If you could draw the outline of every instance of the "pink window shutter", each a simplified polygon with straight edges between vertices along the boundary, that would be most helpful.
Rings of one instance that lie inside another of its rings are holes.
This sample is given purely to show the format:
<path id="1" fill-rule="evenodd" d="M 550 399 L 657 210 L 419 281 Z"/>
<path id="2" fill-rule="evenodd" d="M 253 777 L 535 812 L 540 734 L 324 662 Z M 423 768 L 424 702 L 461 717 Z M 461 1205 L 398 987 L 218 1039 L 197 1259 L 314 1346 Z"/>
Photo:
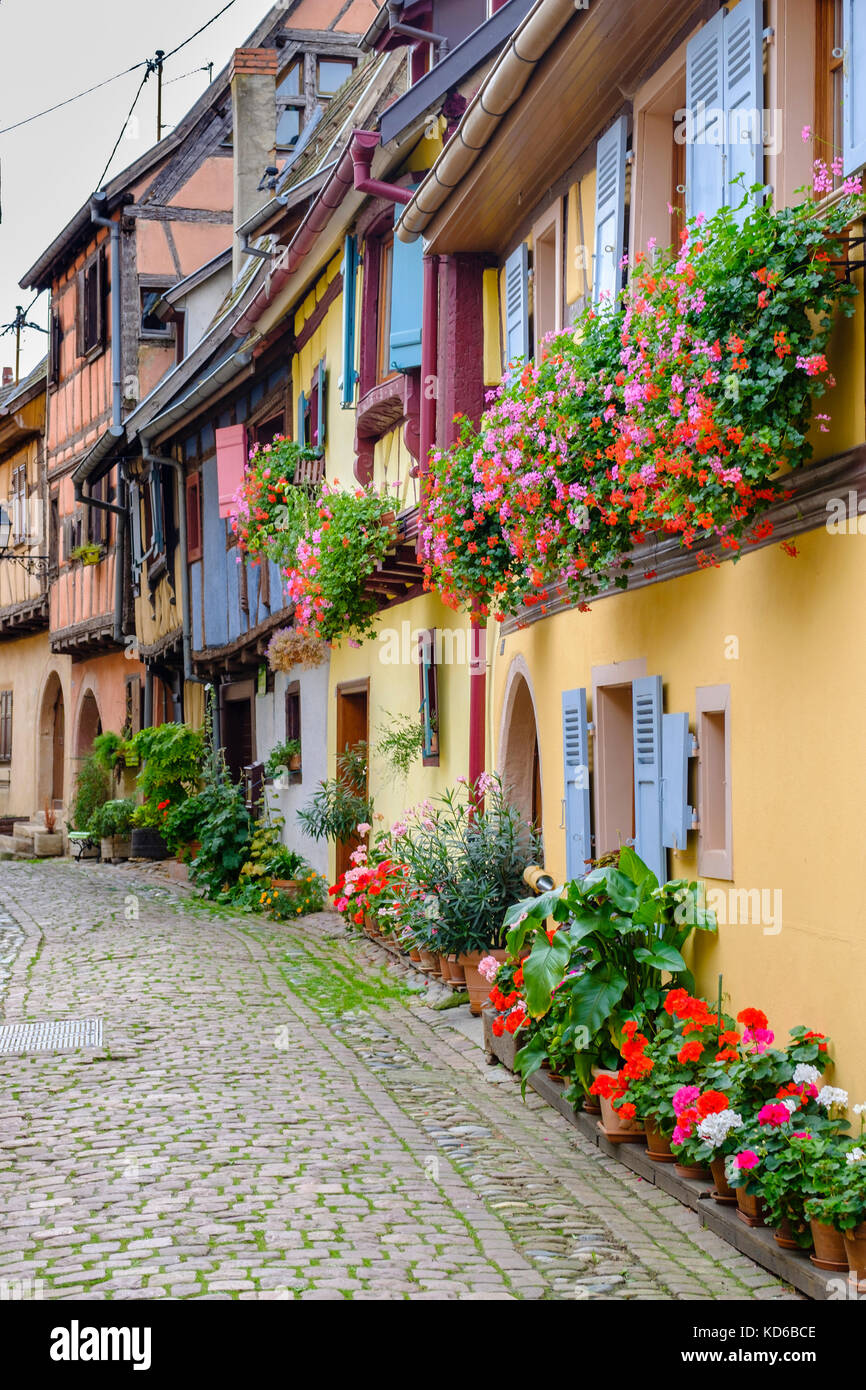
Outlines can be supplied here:
<path id="1" fill-rule="evenodd" d="M 231 516 L 232 501 L 243 480 L 248 454 L 247 431 L 245 425 L 236 425 L 215 429 L 220 518 Z"/>

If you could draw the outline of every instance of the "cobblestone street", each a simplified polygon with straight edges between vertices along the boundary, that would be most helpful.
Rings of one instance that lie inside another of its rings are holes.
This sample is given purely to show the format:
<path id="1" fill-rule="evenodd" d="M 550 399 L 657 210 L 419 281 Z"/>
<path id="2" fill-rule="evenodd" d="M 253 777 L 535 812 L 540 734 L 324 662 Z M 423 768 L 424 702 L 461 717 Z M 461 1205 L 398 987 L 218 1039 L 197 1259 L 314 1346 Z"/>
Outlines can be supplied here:
<path id="1" fill-rule="evenodd" d="M 457 1025 L 466 1010 L 434 1012 L 410 990 L 417 980 L 367 941 L 345 936 L 338 918 L 324 914 L 287 925 L 221 914 L 130 869 L 46 861 L 0 863 L 0 985 L 4 1023 L 95 1016 L 104 1020 L 103 1048 L 76 1054 L 37 1053 L 0 1056 L 0 1280 L 42 1280 L 44 1298 L 467 1298 L 784 1299 L 794 1294 L 700 1225 L 693 1213 L 594 1150 L 557 1114 L 498 1067 L 487 1067 L 480 1047 Z"/>

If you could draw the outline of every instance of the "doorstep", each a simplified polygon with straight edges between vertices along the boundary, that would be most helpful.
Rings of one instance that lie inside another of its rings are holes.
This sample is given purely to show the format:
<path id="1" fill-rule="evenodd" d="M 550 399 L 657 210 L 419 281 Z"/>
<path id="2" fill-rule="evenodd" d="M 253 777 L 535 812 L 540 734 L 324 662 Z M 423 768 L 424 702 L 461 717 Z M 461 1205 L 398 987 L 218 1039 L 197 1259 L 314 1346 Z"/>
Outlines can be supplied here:
<path id="1" fill-rule="evenodd" d="M 640 1177 L 672 1195 L 696 1212 L 702 1225 L 809 1298 L 823 1300 L 840 1297 L 840 1280 L 847 1282 L 845 1274 L 822 1271 L 812 1264 L 807 1254 L 780 1248 L 775 1241 L 772 1231 L 765 1227 L 748 1228 L 736 1215 L 736 1209 L 716 1202 L 711 1197 L 712 1187 L 705 1182 L 680 1178 L 671 1165 L 654 1163 L 639 1143 L 611 1144 L 600 1130 L 595 1117 L 574 1109 L 565 1099 L 566 1085 L 540 1070 L 530 1078 L 528 1084 L 546 1103 L 554 1108 L 590 1142 L 608 1157 L 619 1161 Z M 513 1073 L 517 1047 L 513 1037 L 506 1034 L 497 1039 L 492 1032 L 493 1011 L 486 1007 L 483 1012 L 484 1049 L 489 1061 L 495 1059 Z"/>

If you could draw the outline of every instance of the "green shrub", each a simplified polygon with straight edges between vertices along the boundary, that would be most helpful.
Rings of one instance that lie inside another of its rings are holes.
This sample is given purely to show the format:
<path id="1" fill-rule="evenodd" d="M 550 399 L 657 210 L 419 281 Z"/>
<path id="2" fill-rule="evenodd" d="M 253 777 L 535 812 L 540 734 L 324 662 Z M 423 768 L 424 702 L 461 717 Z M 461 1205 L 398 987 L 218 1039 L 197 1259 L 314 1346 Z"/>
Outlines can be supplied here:
<path id="1" fill-rule="evenodd" d="M 109 799 L 111 791 L 111 778 L 94 754 L 90 753 L 82 761 L 77 771 L 75 792 L 72 811 L 74 825 L 77 830 L 88 830 L 90 821 L 95 811 Z"/>

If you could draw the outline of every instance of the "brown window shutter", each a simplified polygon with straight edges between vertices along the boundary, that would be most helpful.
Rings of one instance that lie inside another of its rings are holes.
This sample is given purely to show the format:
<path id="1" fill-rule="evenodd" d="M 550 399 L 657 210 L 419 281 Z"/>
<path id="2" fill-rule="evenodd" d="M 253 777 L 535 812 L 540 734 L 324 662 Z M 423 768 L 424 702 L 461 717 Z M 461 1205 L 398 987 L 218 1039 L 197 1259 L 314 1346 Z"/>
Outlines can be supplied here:
<path id="1" fill-rule="evenodd" d="M 76 276 L 76 357 L 84 357 L 84 334 L 85 278 L 84 271 L 80 270 Z"/>
<path id="2" fill-rule="evenodd" d="M 96 338 L 102 348 L 106 347 L 107 340 L 108 261 L 107 247 L 104 243 L 100 249 L 97 261 L 97 277 L 96 310 L 98 317 L 96 328 Z"/>

